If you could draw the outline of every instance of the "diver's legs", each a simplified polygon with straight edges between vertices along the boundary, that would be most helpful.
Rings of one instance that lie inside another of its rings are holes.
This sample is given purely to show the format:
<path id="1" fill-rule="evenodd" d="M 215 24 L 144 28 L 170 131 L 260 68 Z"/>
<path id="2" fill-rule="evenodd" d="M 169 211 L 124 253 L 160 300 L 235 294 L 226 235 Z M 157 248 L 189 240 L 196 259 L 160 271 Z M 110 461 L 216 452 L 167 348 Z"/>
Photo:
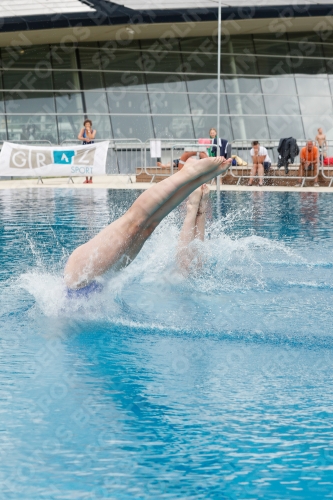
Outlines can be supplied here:
<path id="1" fill-rule="evenodd" d="M 187 210 L 184 222 L 179 236 L 177 254 L 177 262 L 181 271 L 188 274 L 194 255 L 192 255 L 194 250 L 189 244 L 195 239 L 196 221 L 202 194 L 202 187 L 199 187 L 190 195 L 187 204 Z"/>
<path id="2" fill-rule="evenodd" d="M 199 239 L 204 242 L 205 233 L 206 215 L 207 206 L 210 192 L 210 191 L 209 187 L 205 184 L 202 187 L 202 195 L 198 210 L 196 219 L 195 232 L 195 238 Z"/>
<path id="3" fill-rule="evenodd" d="M 140 239 L 144 241 L 164 217 L 169 213 L 195 189 L 201 184 L 209 180 L 229 167 L 229 163 L 221 157 L 199 160 L 193 160 L 188 162 L 181 171 L 164 180 L 141 194 L 128 211 L 120 218 L 105 228 L 87 243 L 77 248 L 69 258 L 64 272 L 66 285 L 70 288 L 79 288 L 86 285 L 96 277 L 102 274 L 119 262 L 126 260 L 122 265 L 129 264 L 127 257 L 134 243 L 140 246 Z"/>

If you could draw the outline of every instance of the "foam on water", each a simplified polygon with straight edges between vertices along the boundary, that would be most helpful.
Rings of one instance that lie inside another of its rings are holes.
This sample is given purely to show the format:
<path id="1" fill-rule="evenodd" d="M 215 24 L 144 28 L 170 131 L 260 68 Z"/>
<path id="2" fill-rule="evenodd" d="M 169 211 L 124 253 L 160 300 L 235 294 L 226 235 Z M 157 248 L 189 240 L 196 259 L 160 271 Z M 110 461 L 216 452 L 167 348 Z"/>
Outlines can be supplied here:
<path id="1" fill-rule="evenodd" d="M 176 267 L 175 256 L 179 229 L 178 216 L 172 213 L 161 225 L 147 242 L 134 262 L 119 273 L 110 273 L 103 278 L 104 288 L 102 292 L 94 294 L 87 298 L 68 299 L 61 274 L 64 261 L 53 269 L 53 273 L 46 272 L 42 258 L 38 255 L 34 241 L 29 241 L 30 247 L 35 256 L 36 268 L 20 276 L 12 285 L 12 289 L 22 288 L 35 298 L 34 314 L 41 313 L 49 317 L 74 318 L 81 320 L 107 321 L 114 324 L 124 324 L 151 329 L 156 326 L 161 329 L 220 334 L 234 332 L 235 336 L 256 337 L 259 333 L 263 338 L 278 337 L 285 340 L 313 337 L 314 320 L 317 326 L 323 321 L 323 327 L 315 331 L 325 332 L 325 302 L 321 318 L 313 318 L 312 300 L 308 295 L 326 287 L 331 288 L 331 284 L 310 275 L 320 266 L 326 268 L 329 262 L 313 262 L 313 254 L 308 261 L 303 253 L 283 242 L 255 235 L 233 234 L 229 227 L 243 215 L 239 209 L 225 218 L 208 224 L 206 242 L 194 242 L 204 257 L 204 267 L 185 279 Z M 304 281 L 304 269 L 307 270 L 308 279 Z"/>

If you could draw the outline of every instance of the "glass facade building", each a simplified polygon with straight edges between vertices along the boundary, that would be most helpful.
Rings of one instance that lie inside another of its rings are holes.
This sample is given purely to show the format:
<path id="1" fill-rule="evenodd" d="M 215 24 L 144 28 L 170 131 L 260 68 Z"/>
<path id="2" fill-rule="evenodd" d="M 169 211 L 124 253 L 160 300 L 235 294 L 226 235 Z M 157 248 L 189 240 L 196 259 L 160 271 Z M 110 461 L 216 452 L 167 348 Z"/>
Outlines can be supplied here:
<path id="1" fill-rule="evenodd" d="M 54 144 L 59 144 L 66 140 L 76 139 L 85 117 L 91 119 L 100 139 L 121 138 L 137 138 L 143 141 L 153 138 L 180 139 L 207 137 L 210 127 L 217 127 L 217 50 L 216 39 L 212 37 L 164 40 L 145 40 L 117 43 L 112 41 L 71 44 L 27 46 L 18 52 L 9 47 L 1 49 L 0 110 L 0 140 L 47 140 Z M 329 140 L 333 138 L 333 34 L 291 33 L 277 36 L 270 34 L 232 36 L 222 42 L 222 64 L 220 132 L 226 139 L 277 139 L 291 135 L 299 139 L 314 138 L 318 127 L 323 126 Z"/>

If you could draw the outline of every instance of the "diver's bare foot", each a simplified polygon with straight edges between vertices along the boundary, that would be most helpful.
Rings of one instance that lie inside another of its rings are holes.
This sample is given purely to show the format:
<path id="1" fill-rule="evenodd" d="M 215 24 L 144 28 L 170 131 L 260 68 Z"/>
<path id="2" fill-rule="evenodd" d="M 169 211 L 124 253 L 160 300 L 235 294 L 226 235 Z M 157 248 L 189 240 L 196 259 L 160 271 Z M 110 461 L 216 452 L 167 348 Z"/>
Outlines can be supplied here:
<path id="1" fill-rule="evenodd" d="M 207 183 L 212 179 L 220 175 L 223 175 L 229 168 L 231 163 L 231 159 L 227 160 L 223 159 L 222 163 L 216 166 L 215 170 L 213 170 L 205 173 L 198 177 L 196 180 L 202 184 Z"/>
<path id="2" fill-rule="evenodd" d="M 160 167 L 162 167 L 163 166 L 161 162 L 157 162 L 157 166 Z"/>
<path id="3" fill-rule="evenodd" d="M 204 174 L 212 171 L 217 169 L 221 164 L 222 166 L 226 160 L 222 157 L 208 158 L 210 157 L 202 159 L 196 160 L 191 158 L 186 161 L 184 165 L 183 169 L 190 174 L 191 178 L 197 178 Z"/>
<path id="4" fill-rule="evenodd" d="M 217 175 L 222 175 L 227 172 L 227 171 L 231 165 L 232 160 L 231 158 L 229 159 L 223 159 L 223 161 L 218 167 L 219 174 Z"/>
<path id="5" fill-rule="evenodd" d="M 196 213 L 198 212 L 200 204 L 202 197 L 202 186 L 200 186 L 200 187 L 193 191 L 190 195 L 187 202 L 187 212 L 192 211 Z"/>
<path id="6" fill-rule="evenodd" d="M 209 179 L 207 179 L 208 176 L 202 176 L 203 178 L 206 177 L 205 178 L 204 182 L 208 182 L 208 181 L 216 178 L 217 176 L 225 174 L 229 168 L 231 164 L 232 159 L 223 159 L 222 163 L 221 163 L 216 167 L 215 171 L 212 171 L 209 173 Z"/>

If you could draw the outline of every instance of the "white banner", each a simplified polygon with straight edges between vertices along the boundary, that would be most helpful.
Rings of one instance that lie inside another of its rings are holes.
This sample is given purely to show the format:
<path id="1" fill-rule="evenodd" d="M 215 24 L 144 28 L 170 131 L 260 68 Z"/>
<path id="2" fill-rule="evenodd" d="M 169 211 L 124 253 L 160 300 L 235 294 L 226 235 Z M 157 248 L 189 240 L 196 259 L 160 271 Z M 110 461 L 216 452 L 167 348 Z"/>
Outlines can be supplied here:
<path id="1" fill-rule="evenodd" d="M 4 142 L 0 155 L 0 176 L 40 177 L 75 176 L 88 176 L 105 175 L 106 169 L 106 161 L 109 141 L 98 142 L 98 143 L 76 146 L 33 146 Z"/>
<path id="2" fill-rule="evenodd" d="M 161 158 L 161 141 L 159 140 L 151 140 L 150 143 L 150 154 L 151 158 Z"/>

